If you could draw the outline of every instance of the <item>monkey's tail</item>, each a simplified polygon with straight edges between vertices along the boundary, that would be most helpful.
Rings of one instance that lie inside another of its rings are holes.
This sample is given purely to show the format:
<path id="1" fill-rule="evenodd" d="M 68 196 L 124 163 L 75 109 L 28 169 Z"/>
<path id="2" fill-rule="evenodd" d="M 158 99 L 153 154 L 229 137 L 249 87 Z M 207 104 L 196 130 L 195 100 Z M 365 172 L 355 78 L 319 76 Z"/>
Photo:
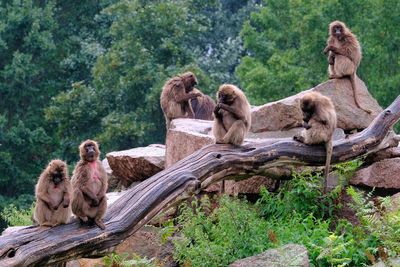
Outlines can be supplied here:
<path id="1" fill-rule="evenodd" d="M 356 77 L 357 79 L 356 73 L 352 73 L 354 74 L 350 75 L 350 81 L 352 86 L 354 97 L 355 103 L 358 108 L 361 109 L 366 112 L 370 114 L 372 113 L 372 110 L 363 108 L 359 103 L 358 98 L 358 92 L 357 94 L 358 88 L 356 82 Z"/>
<path id="2" fill-rule="evenodd" d="M 330 165 L 331 161 L 333 147 L 332 143 L 332 139 L 329 140 L 329 141 L 325 143 L 326 153 L 326 158 L 324 174 L 324 181 L 323 190 L 325 194 L 327 187 L 327 181 L 330 169 Z"/>

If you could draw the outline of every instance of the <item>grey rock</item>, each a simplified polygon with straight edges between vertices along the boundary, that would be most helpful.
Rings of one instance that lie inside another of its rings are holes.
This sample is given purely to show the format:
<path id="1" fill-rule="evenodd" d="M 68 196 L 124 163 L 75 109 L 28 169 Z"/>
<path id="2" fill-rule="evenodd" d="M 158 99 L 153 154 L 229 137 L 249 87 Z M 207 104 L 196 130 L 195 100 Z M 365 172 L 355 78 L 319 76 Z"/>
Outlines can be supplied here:
<path id="1" fill-rule="evenodd" d="M 308 267 L 309 263 L 308 250 L 302 245 L 292 244 L 288 244 L 282 247 L 274 249 L 270 249 L 258 255 L 250 257 L 236 261 L 228 266 L 233 267 L 286 267 L 295 266 Z"/>

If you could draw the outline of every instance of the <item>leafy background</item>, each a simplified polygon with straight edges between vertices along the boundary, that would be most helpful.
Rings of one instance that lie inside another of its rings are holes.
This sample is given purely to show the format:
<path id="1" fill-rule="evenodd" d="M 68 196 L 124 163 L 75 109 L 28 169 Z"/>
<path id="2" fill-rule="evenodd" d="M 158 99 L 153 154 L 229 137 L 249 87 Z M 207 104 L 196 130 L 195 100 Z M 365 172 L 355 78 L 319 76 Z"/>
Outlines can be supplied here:
<path id="1" fill-rule="evenodd" d="M 370 91 L 384 108 L 400 94 L 399 61 L 400 25 L 400 2 L 392 0 L 333 0 L 329 1 L 281 0 L 264 1 L 254 0 L 208 0 L 204 1 L 184 0 L 99 0 L 95 1 L 11 0 L 0 3 L 0 209 L 12 203 L 18 207 L 29 208 L 33 200 L 33 188 L 39 173 L 51 158 L 62 158 L 72 166 L 78 159 L 77 147 L 82 140 L 92 138 L 99 141 L 104 156 L 107 152 L 155 143 L 163 143 L 165 134 L 164 120 L 159 105 L 159 95 L 163 84 L 168 77 L 187 70 L 193 70 L 198 76 L 200 89 L 213 96 L 219 84 L 226 82 L 238 84 L 247 93 L 252 104 L 261 104 L 282 98 L 316 85 L 327 79 L 327 62 L 322 52 L 327 36 L 327 26 L 333 19 L 343 20 L 357 35 L 363 47 L 363 59 L 357 74 L 366 82 Z"/>

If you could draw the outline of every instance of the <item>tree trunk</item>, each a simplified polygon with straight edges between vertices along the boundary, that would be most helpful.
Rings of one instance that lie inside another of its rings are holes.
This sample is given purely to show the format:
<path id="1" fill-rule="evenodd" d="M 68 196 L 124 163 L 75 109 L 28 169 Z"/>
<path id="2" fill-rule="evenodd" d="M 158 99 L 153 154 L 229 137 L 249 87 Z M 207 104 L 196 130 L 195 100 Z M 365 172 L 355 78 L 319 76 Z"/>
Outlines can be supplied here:
<path id="1" fill-rule="evenodd" d="M 42 266 L 46 264 L 61 262 L 76 258 L 102 255 L 117 245 L 140 228 L 164 208 L 173 203 L 186 198 L 211 184 L 233 175 L 235 179 L 242 179 L 257 174 L 261 174 L 269 168 L 291 164 L 320 166 L 325 164 L 325 150 L 323 146 L 310 146 L 288 139 L 276 139 L 267 142 L 247 144 L 241 147 L 234 147 L 230 145 L 210 145 L 203 148 L 148 179 L 128 191 L 119 199 L 109 207 L 105 219 L 106 230 L 103 231 L 97 227 L 81 227 L 77 221 L 68 224 L 50 228 L 32 226 L 0 236 L 0 266 Z M 391 128 L 400 117 L 400 96 L 392 105 L 377 116 L 368 128 L 350 138 L 336 141 L 333 148 L 332 164 L 351 160 L 366 154 L 388 147 L 393 140 L 393 135 L 388 134 Z"/>

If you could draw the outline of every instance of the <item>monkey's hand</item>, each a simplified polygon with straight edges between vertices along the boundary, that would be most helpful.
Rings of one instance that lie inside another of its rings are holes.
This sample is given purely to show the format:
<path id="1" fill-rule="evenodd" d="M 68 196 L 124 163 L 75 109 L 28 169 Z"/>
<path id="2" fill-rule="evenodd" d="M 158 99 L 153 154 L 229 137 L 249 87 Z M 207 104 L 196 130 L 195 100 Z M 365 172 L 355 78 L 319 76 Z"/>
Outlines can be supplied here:
<path id="1" fill-rule="evenodd" d="M 303 127 L 308 130 L 309 129 L 312 127 L 310 126 L 312 125 L 308 124 L 308 122 L 303 122 Z"/>
<path id="2" fill-rule="evenodd" d="M 221 108 L 219 102 L 215 107 L 213 113 L 214 111 L 214 115 L 218 118 L 221 118 L 222 116 L 221 112 L 220 114 L 220 110 Z"/>
<path id="3" fill-rule="evenodd" d="M 229 112 L 230 106 L 229 105 L 222 103 L 218 103 L 218 105 L 220 108 L 221 109 L 228 110 Z"/>
<path id="4" fill-rule="evenodd" d="M 329 65 L 334 65 L 335 61 L 335 54 L 334 53 L 330 53 L 328 59 Z"/>
<path id="5" fill-rule="evenodd" d="M 337 53 L 337 48 L 331 45 L 327 45 L 329 46 L 326 46 L 323 52 L 325 53 L 323 54 L 327 54 L 330 50 L 331 51 L 335 53 Z"/>
<path id="6" fill-rule="evenodd" d="M 93 207 L 97 207 L 99 205 L 99 201 L 96 197 L 96 199 L 92 199 L 91 206 Z"/>
<path id="7" fill-rule="evenodd" d="M 64 199 L 63 202 L 63 207 L 66 208 L 69 206 L 70 202 L 70 200 L 68 199 Z"/>

